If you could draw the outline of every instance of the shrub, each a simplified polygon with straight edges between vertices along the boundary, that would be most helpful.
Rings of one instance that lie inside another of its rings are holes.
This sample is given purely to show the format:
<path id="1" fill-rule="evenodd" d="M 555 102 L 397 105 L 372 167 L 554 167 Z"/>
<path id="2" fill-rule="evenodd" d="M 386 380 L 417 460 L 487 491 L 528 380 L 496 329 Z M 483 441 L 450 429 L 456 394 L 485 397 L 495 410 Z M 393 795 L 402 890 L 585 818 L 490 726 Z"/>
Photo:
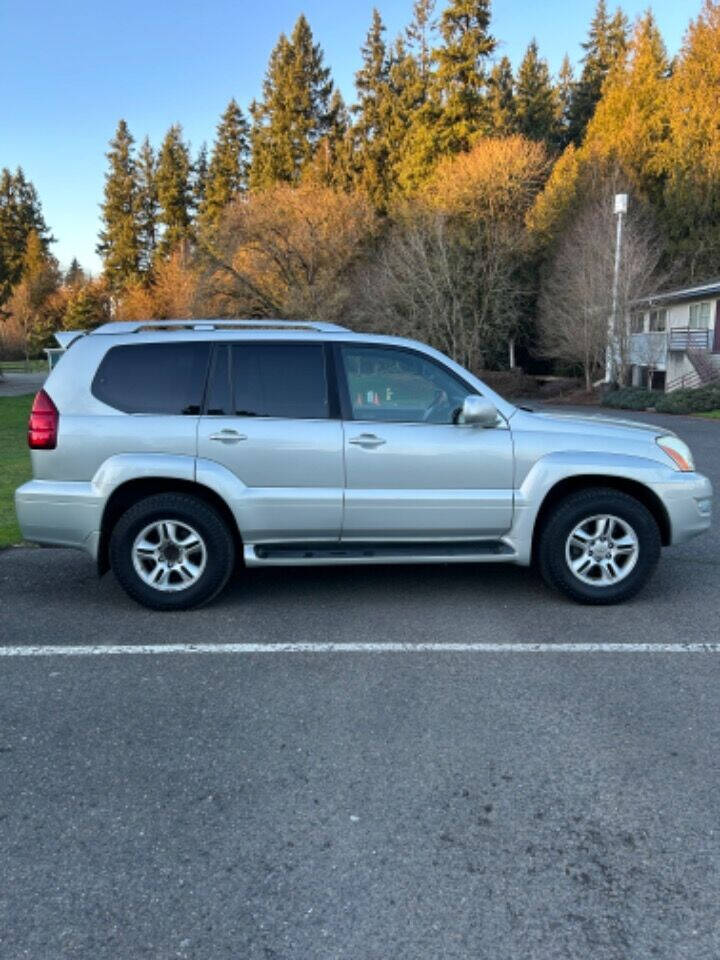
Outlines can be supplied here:
<path id="1" fill-rule="evenodd" d="M 665 395 L 657 391 L 638 388 L 626 387 L 605 394 L 602 400 L 602 405 L 613 408 L 636 410 L 644 410 L 651 406 L 659 409 L 658 404 Z"/>
<path id="2" fill-rule="evenodd" d="M 657 412 L 677 414 L 687 414 L 699 412 L 706 412 L 720 408 L 720 383 L 716 384 L 711 384 L 695 389 L 681 389 L 661 396 L 656 405 Z"/>
<path id="3" fill-rule="evenodd" d="M 493 390 L 505 397 L 536 397 L 538 393 L 538 384 L 536 378 L 526 374 L 519 368 L 498 371 L 482 370 L 478 373 L 479 378 Z"/>

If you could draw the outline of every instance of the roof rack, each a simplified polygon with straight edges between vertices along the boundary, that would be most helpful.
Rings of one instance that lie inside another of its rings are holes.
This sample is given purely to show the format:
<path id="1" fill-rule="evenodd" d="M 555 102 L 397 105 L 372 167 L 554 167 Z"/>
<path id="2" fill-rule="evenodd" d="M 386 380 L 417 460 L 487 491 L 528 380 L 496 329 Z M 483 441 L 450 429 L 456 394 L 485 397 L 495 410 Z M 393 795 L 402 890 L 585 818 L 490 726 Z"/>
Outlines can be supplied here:
<path id="1" fill-rule="evenodd" d="M 348 329 L 334 323 L 278 320 L 270 319 L 265 320 L 225 319 L 170 319 L 166 320 L 130 321 L 109 322 L 95 329 L 93 334 L 125 334 L 151 330 L 182 329 L 201 331 L 220 329 L 242 329 L 246 328 L 267 329 L 299 330 L 324 333 L 344 331 Z"/>

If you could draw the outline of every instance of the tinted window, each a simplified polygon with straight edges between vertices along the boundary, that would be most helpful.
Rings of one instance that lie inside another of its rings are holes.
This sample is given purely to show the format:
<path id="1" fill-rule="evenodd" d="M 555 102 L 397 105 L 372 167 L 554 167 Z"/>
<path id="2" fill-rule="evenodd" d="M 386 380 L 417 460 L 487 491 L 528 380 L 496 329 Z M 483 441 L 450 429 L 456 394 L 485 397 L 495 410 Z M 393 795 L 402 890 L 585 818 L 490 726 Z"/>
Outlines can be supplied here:
<path id="1" fill-rule="evenodd" d="M 328 418 L 328 395 L 325 368 L 324 350 L 322 344 L 264 343 L 238 343 L 230 347 L 230 391 L 226 389 L 224 378 L 225 364 L 221 350 L 217 352 L 213 381 L 208 397 L 207 410 L 209 414 L 216 413 L 239 416 L 255 416 L 300 419 Z"/>
<path id="2" fill-rule="evenodd" d="M 200 412 L 205 382 L 209 350 L 209 343 L 180 342 L 124 345 L 111 348 L 103 359 L 93 381 L 92 392 L 102 402 L 128 413 L 171 414 L 196 414 Z"/>
<path id="3" fill-rule="evenodd" d="M 405 422 L 452 423 L 454 414 L 470 391 L 458 378 L 439 364 L 410 351 L 377 347 L 343 346 L 342 355 L 354 419 Z"/>

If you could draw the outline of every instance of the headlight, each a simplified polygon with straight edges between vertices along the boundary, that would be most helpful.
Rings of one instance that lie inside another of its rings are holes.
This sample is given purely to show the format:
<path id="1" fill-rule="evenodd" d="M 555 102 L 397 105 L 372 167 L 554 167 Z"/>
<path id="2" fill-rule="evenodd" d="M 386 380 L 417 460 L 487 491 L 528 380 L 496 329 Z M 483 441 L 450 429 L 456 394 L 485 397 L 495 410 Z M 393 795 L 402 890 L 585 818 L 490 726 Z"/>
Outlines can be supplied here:
<path id="1" fill-rule="evenodd" d="M 692 455 L 689 448 L 686 443 L 674 436 L 664 436 L 657 438 L 656 442 L 660 447 L 671 459 L 678 470 L 685 472 L 692 471 L 695 469 Z"/>

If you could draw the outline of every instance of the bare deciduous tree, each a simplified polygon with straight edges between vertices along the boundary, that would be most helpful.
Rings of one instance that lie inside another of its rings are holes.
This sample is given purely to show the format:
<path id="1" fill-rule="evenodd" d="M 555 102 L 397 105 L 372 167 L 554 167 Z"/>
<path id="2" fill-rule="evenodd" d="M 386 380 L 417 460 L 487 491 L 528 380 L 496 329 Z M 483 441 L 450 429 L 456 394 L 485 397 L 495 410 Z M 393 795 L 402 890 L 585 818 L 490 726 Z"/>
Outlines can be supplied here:
<path id="1" fill-rule="evenodd" d="M 586 388 L 589 392 L 594 379 L 604 367 L 611 319 L 616 224 L 612 200 L 615 185 L 607 181 L 594 197 L 585 203 L 577 217 L 568 226 L 558 245 L 542 289 L 539 306 L 540 333 L 543 351 L 548 357 L 583 367 Z M 657 233 L 644 210 L 631 207 L 624 226 L 613 348 L 618 382 L 627 382 L 630 359 L 629 307 L 632 301 L 655 290 L 661 281 L 658 270 L 662 249 Z"/>

